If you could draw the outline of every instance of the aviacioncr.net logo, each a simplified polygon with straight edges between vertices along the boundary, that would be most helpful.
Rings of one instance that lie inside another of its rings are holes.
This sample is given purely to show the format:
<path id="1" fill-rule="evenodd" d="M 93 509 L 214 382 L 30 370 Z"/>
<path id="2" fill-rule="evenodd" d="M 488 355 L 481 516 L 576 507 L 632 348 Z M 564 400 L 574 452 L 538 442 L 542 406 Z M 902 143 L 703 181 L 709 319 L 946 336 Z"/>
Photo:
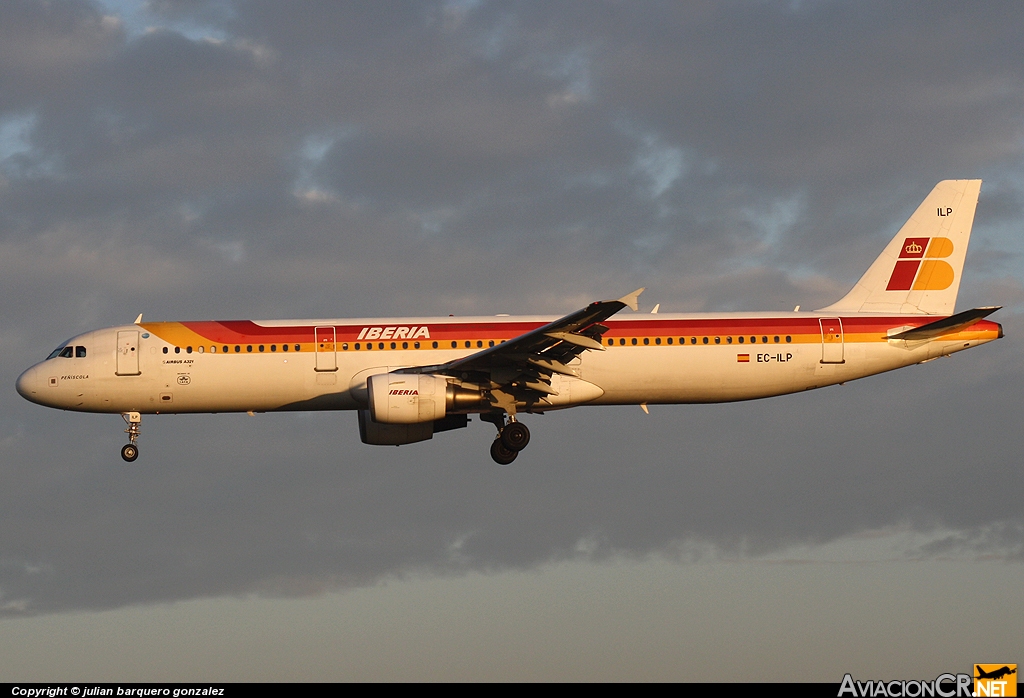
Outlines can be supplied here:
<path id="1" fill-rule="evenodd" d="M 972 698 L 972 683 L 973 677 L 969 674 L 957 674 L 945 673 L 930 681 L 914 680 L 897 680 L 883 681 L 879 680 L 857 681 L 848 672 L 843 678 L 837 697 L 850 696 L 856 698 L 873 698 L 882 696 L 894 698 Z"/>

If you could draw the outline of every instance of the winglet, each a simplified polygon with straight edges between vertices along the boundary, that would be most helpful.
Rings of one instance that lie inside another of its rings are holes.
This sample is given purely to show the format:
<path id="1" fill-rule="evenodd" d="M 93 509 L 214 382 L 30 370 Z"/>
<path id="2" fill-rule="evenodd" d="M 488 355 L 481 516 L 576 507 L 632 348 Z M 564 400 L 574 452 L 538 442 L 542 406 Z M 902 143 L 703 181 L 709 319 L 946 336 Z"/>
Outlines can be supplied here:
<path id="1" fill-rule="evenodd" d="M 139 325 L 142 321 L 143 315 L 141 312 L 135 320 L 133 324 Z"/>
<path id="2" fill-rule="evenodd" d="M 635 311 L 638 311 L 638 299 L 640 294 L 645 291 L 645 287 L 642 287 L 627 295 L 617 300 Z"/>

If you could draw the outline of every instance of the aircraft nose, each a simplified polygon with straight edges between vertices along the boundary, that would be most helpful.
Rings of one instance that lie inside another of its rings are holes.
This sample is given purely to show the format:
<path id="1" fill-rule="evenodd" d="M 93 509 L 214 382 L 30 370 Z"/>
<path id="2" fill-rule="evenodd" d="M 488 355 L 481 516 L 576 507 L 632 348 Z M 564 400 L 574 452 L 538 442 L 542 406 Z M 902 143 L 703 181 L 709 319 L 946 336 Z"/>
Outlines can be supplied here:
<path id="1" fill-rule="evenodd" d="M 36 367 L 32 367 L 21 374 L 17 380 L 16 385 L 17 392 L 26 399 L 33 402 L 38 402 L 38 380 Z"/>

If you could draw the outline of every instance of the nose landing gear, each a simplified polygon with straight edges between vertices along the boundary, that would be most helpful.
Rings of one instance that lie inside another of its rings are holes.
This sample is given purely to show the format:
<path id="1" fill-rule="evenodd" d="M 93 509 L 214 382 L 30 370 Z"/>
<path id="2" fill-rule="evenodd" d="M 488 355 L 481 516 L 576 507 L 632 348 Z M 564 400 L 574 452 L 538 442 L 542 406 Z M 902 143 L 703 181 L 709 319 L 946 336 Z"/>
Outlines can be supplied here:
<path id="1" fill-rule="evenodd" d="M 490 454 L 493 460 L 500 465 L 507 465 L 513 462 L 521 451 L 530 443 L 530 430 L 523 424 L 517 421 L 515 416 L 511 416 L 506 424 L 501 416 L 495 414 L 494 419 L 485 419 L 494 423 L 498 430 L 498 433 L 490 448 Z"/>
<path id="2" fill-rule="evenodd" d="M 127 462 L 132 462 L 137 459 L 139 452 L 136 441 L 139 436 L 141 428 L 141 414 L 137 412 L 128 412 L 121 415 L 128 427 L 125 431 L 128 435 L 130 442 L 121 448 L 121 457 Z"/>

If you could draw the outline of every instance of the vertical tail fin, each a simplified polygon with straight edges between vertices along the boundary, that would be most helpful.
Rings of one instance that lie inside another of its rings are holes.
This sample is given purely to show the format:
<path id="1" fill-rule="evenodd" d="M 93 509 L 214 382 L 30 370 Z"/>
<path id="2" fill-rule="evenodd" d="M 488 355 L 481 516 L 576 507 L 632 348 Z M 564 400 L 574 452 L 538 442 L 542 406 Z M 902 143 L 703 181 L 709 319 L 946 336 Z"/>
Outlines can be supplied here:
<path id="1" fill-rule="evenodd" d="M 824 312 L 874 312 L 912 314 L 953 314 L 982 180 L 946 180 L 939 182 L 850 292 L 841 301 L 820 310 Z"/>

